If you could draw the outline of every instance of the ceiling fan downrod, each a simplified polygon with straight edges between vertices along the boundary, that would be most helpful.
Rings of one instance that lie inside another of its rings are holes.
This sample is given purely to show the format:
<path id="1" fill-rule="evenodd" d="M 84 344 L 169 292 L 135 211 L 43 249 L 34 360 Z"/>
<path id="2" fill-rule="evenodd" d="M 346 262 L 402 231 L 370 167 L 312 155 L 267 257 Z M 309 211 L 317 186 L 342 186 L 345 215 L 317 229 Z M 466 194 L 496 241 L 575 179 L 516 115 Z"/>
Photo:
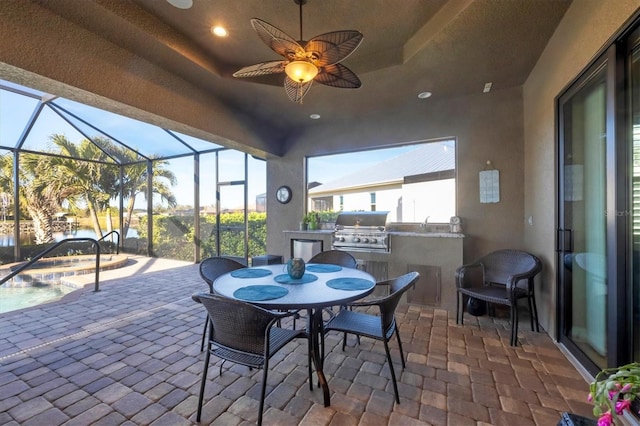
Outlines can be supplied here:
<path id="1" fill-rule="evenodd" d="M 299 8 L 299 12 L 300 32 L 300 41 L 304 40 L 303 37 L 303 22 L 302 7 L 305 3 L 306 5 L 307 0 L 294 0 L 294 3 L 298 4 L 300 6 Z"/>

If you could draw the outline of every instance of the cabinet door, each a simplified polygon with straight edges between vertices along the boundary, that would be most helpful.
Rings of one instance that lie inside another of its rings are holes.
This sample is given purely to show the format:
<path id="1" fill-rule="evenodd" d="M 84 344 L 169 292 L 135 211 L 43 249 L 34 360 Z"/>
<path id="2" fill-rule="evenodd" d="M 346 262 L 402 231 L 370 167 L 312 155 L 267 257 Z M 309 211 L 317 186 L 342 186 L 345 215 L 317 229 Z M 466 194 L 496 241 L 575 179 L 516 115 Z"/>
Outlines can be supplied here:
<path id="1" fill-rule="evenodd" d="M 407 292 L 407 302 L 422 305 L 439 306 L 441 299 L 441 269 L 439 266 L 419 265 L 413 265 L 409 264 L 407 267 L 407 272 L 415 271 L 420 274 L 420 279 L 416 282 L 415 287 Z"/>

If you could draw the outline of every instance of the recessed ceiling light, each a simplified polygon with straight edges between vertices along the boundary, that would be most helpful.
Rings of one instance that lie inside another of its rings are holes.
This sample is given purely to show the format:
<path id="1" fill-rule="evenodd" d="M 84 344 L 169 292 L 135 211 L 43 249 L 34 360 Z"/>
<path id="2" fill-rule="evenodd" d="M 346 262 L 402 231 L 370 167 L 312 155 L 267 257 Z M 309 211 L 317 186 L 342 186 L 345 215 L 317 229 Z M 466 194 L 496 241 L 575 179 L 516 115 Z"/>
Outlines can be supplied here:
<path id="1" fill-rule="evenodd" d="M 228 32 L 227 31 L 224 27 L 220 26 L 212 26 L 211 28 L 211 32 L 215 35 L 219 37 L 224 37 L 228 36 Z"/>
<path id="2" fill-rule="evenodd" d="M 320 114 L 315 113 L 310 115 L 310 118 L 316 120 L 321 118 Z"/>
<path id="3" fill-rule="evenodd" d="M 173 6 L 180 9 L 188 9 L 192 7 L 193 5 L 193 0 L 167 0 L 168 4 L 169 3 Z"/>
<path id="4" fill-rule="evenodd" d="M 420 99 L 424 99 L 428 98 L 433 95 L 432 94 L 431 92 L 426 91 L 418 94 L 418 98 Z"/>
<path id="5" fill-rule="evenodd" d="M 485 83 L 483 90 L 483 93 L 489 93 L 492 87 L 492 83 L 490 82 L 486 83 Z"/>

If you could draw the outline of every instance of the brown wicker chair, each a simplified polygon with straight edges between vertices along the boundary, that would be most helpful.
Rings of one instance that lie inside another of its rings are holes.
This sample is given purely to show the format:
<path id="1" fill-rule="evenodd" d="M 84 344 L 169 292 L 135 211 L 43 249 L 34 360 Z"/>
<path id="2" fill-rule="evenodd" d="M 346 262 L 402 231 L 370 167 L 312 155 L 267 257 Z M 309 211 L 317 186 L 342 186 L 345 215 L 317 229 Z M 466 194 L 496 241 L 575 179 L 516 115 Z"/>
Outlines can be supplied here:
<path id="1" fill-rule="evenodd" d="M 275 325 L 279 320 L 293 314 L 286 312 L 279 312 L 267 310 L 245 302 L 227 298 L 216 294 L 201 293 L 192 296 L 193 300 L 202 304 L 206 308 L 212 325 L 209 333 L 208 346 L 205 359 L 199 396 L 196 421 L 200 422 L 201 418 L 203 399 L 211 354 L 223 360 L 220 364 L 220 376 L 225 360 L 253 368 L 263 368 L 263 374 L 257 425 L 262 425 L 262 419 L 270 358 L 287 344 L 297 338 L 304 338 L 308 340 L 308 369 L 310 390 L 313 390 L 310 356 L 311 352 L 311 342 L 305 330 L 293 330 L 280 328 Z"/>
<path id="2" fill-rule="evenodd" d="M 209 293 L 214 293 L 213 288 L 213 283 L 219 276 L 232 271 L 246 267 L 244 265 L 231 259 L 222 257 L 214 257 L 216 256 L 203 259 L 200 264 L 199 269 L 200 275 L 207 284 L 209 288 Z M 209 317 L 207 316 L 204 326 L 201 342 L 201 350 L 203 352 L 207 329 L 209 322 Z"/>
<path id="3" fill-rule="evenodd" d="M 527 298 L 530 313 L 532 330 L 539 331 L 537 311 L 534 289 L 534 278 L 542 269 L 541 261 L 534 255 L 521 250 L 505 249 L 490 253 L 471 264 L 464 265 L 458 268 L 456 272 L 457 300 L 456 323 L 464 324 L 465 295 L 487 303 L 505 305 L 510 307 L 511 332 L 511 346 L 517 346 L 518 313 L 517 301 L 522 298 Z"/>
<path id="4" fill-rule="evenodd" d="M 380 315 L 376 315 L 360 312 L 356 310 L 342 309 L 324 325 L 324 333 L 333 330 L 343 332 L 342 350 L 344 350 L 346 345 L 347 333 L 383 341 L 391 374 L 395 395 L 396 403 L 400 402 L 395 373 L 388 343 L 395 332 L 398 342 L 403 370 L 406 366 L 400 336 L 395 317 L 395 310 L 403 293 L 416 284 L 420 276 L 418 272 L 411 272 L 394 279 L 378 282 L 375 286 L 389 286 L 390 294 L 380 298 L 350 303 L 348 307 L 369 307 L 374 306 L 378 307 Z M 322 341 L 322 352 L 324 357 L 324 335 Z"/>
<path id="5" fill-rule="evenodd" d="M 315 254 L 307 263 L 333 264 L 338 265 L 349 268 L 357 268 L 357 262 L 355 258 L 349 253 L 344 251 L 336 250 L 328 250 Z"/>

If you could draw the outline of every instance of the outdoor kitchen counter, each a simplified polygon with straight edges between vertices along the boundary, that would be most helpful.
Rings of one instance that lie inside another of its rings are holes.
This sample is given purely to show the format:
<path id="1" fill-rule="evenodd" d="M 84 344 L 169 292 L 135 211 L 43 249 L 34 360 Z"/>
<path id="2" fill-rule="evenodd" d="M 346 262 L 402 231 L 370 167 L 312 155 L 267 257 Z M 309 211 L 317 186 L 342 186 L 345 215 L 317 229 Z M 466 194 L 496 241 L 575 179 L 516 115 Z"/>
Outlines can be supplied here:
<path id="1" fill-rule="evenodd" d="M 389 234 L 393 236 L 412 237 L 417 237 L 440 238 L 464 238 L 466 235 L 458 233 L 442 232 L 408 232 L 394 231 L 390 231 Z"/>
<path id="2" fill-rule="evenodd" d="M 421 277 L 416 287 L 416 292 L 407 294 L 411 303 L 439 307 L 450 310 L 455 310 L 456 297 L 455 282 L 455 270 L 463 264 L 463 248 L 464 234 L 440 232 L 414 232 L 390 231 L 390 252 L 374 252 L 348 251 L 357 259 L 368 265 L 372 262 L 372 266 L 384 269 L 389 278 L 401 275 L 412 270 L 416 270 L 421 273 Z M 323 250 L 331 249 L 333 230 L 326 230 L 312 231 L 283 231 L 283 240 L 282 251 L 286 259 L 291 257 L 291 239 L 317 240 L 323 242 Z"/>

